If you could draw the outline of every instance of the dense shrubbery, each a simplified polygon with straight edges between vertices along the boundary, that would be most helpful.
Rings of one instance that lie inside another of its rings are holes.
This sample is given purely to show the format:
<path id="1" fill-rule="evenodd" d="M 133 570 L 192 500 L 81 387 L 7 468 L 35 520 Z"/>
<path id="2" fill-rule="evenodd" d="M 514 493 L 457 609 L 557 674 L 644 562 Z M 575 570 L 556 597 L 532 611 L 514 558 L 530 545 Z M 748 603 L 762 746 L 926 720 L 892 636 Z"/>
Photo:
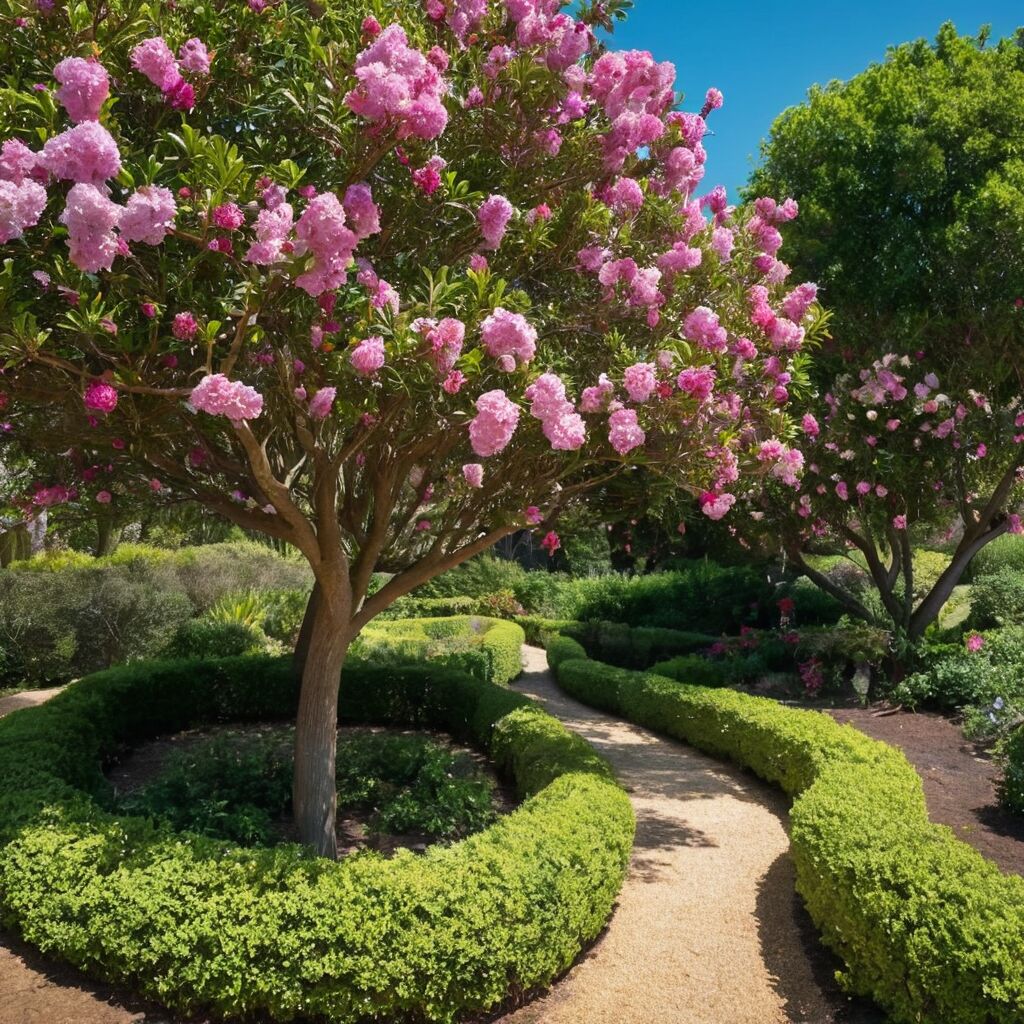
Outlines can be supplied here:
<path id="1" fill-rule="evenodd" d="M 900 752 L 817 713 L 786 708 L 773 701 L 726 690 L 710 690 L 578 659 L 560 661 L 557 672 L 560 684 L 577 698 L 746 766 L 793 796 L 791 839 L 799 889 L 824 939 L 846 961 L 845 982 L 852 990 L 871 996 L 902 1024 L 1017 1024 L 1024 1014 L 1024 878 L 1006 875 L 943 827 L 929 823 L 919 778 Z"/>
<path id="2" fill-rule="evenodd" d="M 231 543 L 174 551 L 125 545 L 109 557 L 96 559 L 73 552 L 46 554 L 0 571 L 0 686 L 16 683 L 34 686 L 65 681 L 115 664 L 152 657 L 168 648 L 198 655 L 208 652 L 228 655 L 240 647 L 238 635 L 225 636 L 226 650 L 217 650 L 209 630 L 175 635 L 192 617 L 209 612 L 226 595 L 248 588 L 261 591 L 308 586 L 309 572 L 303 563 L 277 555 L 267 547 L 250 543 Z M 261 594 L 270 609 L 270 596 Z"/>
<path id="3" fill-rule="evenodd" d="M 342 684 L 342 709 L 350 722 L 396 722 L 444 731 L 489 750 L 499 770 L 509 772 L 526 803 L 491 827 L 453 846 L 384 860 L 369 854 L 336 863 L 312 858 L 293 847 L 235 850 L 221 842 L 168 831 L 142 819 L 112 816 L 101 761 L 126 745 L 205 722 L 290 717 L 295 713 L 297 690 L 288 659 L 246 658 L 212 662 L 156 663 L 116 668 L 81 681 L 48 704 L 0 720 L 0 893 L 0 919 L 30 942 L 98 976 L 118 979 L 179 1010 L 206 1009 L 221 1014 L 327 1018 L 340 1024 L 374 1018 L 447 1022 L 457 1015 L 486 1010 L 508 995 L 550 982 L 603 927 L 625 873 L 634 825 L 629 801 L 594 750 L 523 696 L 436 666 L 349 667 Z"/>
<path id="4" fill-rule="evenodd" d="M 671 629 L 639 626 L 634 627 L 610 621 L 585 621 L 562 626 L 560 632 L 578 641 L 591 657 L 622 667 L 645 668 L 660 660 L 709 648 L 714 642 L 714 637 L 705 634 Z"/>
<path id="5" fill-rule="evenodd" d="M 998 756 L 1003 768 L 1003 777 L 1000 784 L 999 793 L 1001 802 L 1011 811 L 1024 815 L 1024 724 L 1019 723 L 1015 729 L 998 748 Z"/>
<path id="6" fill-rule="evenodd" d="M 970 622 L 977 628 L 985 629 L 993 627 L 1024 624 L 1024 571 L 1010 566 L 1004 566 L 983 575 L 972 585 Z"/>
<path id="7" fill-rule="evenodd" d="M 214 735 L 186 748 L 174 751 L 155 779 L 118 802 L 121 812 L 156 818 L 175 828 L 248 846 L 263 845 L 280 838 L 291 803 L 292 777 L 292 729 L 257 733 L 234 731 Z M 469 757 L 426 735 L 358 732 L 340 738 L 337 755 L 338 804 L 346 814 L 365 818 L 370 833 L 416 833 L 432 838 L 456 838 L 479 830 L 495 819 L 492 784 Z"/>
<path id="8" fill-rule="evenodd" d="M 470 616 L 443 617 L 375 622 L 365 628 L 353 646 L 351 657 L 376 665 L 426 659 L 463 671 L 480 680 L 505 686 L 521 673 L 521 648 L 525 638 L 523 629 L 514 623 L 498 619 Z"/>

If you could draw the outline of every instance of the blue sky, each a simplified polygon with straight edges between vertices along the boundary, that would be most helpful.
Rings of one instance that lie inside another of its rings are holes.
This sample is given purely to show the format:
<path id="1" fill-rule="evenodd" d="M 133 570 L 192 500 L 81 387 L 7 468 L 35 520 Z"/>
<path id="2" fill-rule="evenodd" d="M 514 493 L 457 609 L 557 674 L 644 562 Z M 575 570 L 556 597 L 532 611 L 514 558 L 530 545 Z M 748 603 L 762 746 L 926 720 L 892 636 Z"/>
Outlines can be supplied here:
<path id="1" fill-rule="evenodd" d="M 686 93 L 685 109 L 698 109 L 708 86 L 716 86 L 725 94 L 725 106 L 711 115 L 706 185 L 725 184 L 733 201 L 757 157 L 760 140 L 765 137 L 775 116 L 788 106 L 802 101 L 810 85 L 849 77 L 871 63 L 883 59 L 888 46 L 922 37 L 933 39 L 940 24 L 950 19 L 962 33 L 975 34 L 982 24 L 991 24 L 993 37 L 1011 34 L 1024 20 L 1024 4 L 990 0 L 936 3 L 932 0 L 857 0 L 849 3 L 801 0 L 750 2 L 735 0 L 697 3 L 690 0 L 637 0 L 627 22 L 616 29 L 612 45 L 617 49 L 649 49 L 659 60 L 672 60 L 677 68 L 677 88 Z"/>

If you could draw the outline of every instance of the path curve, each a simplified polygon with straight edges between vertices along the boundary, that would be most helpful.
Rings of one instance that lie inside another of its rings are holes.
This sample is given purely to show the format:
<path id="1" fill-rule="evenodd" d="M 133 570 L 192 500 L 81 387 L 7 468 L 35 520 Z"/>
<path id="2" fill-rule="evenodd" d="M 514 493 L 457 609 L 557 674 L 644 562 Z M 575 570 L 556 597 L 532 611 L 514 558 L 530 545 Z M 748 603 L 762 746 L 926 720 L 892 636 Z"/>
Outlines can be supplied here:
<path id="1" fill-rule="evenodd" d="M 794 890 L 794 869 L 788 854 L 786 797 L 750 775 L 681 744 L 578 703 L 557 688 L 542 650 L 528 647 L 524 649 L 525 673 L 514 687 L 537 700 L 608 759 L 630 795 L 637 817 L 637 833 L 631 867 L 610 925 L 594 948 L 545 997 L 501 1018 L 502 1024 L 751 1024 L 867 1022 L 878 1019 L 869 1008 L 851 1003 L 839 992 L 831 975 L 836 964 L 820 945 Z"/>

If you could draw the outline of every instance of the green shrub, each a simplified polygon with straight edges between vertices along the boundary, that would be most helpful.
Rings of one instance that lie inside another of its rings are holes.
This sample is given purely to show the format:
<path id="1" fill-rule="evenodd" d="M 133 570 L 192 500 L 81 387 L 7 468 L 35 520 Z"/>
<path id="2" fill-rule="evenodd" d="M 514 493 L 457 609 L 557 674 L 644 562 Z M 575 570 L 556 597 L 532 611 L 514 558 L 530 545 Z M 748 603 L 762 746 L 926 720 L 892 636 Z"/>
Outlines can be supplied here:
<path id="1" fill-rule="evenodd" d="M 268 640 L 260 629 L 237 622 L 218 622 L 205 619 L 193 619 L 179 625 L 173 637 L 161 653 L 162 657 L 172 659 L 205 658 L 218 658 L 260 653 L 267 653 Z"/>
<path id="2" fill-rule="evenodd" d="M 521 649 L 525 639 L 524 631 L 518 624 L 504 620 L 477 616 L 453 616 L 449 617 L 375 621 L 365 628 L 353 649 L 353 655 L 363 660 L 379 662 L 384 659 L 394 662 L 422 659 L 440 660 L 483 681 L 506 685 L 520 674 L 522 667 Z"/>
<path id="3" fill-rule="evenodd" d="M 1014 731 L 999 745 L 997 757 L 1003 769 L 1003 776 L 1000 782 L 999 791 L 1000 802 L 1008 809 L 1017 814 L 1024 815 L 1024 725 L 1018 724 Z"/>
<path id="4" fill-rule="evenodd" d="M 710 635 L 653 627 L 631 627 L 622 623 L 603 621 L 589 621 L 562 625 L 561 632 L 579 642 L 592 657 L 623 667 L 645 668 L 658 661 L 707 648 L 715 641 Z"/>
<path id="5" fill-rule="evenodd" d="M 515 620 L 524 630 L 527 643 L 536 646 L 545 646 L 545 636 L 559 633 L 576 624 L 574 620 L 560 619 L 550 619 L 540 616 L 517 616 Z"/>
<path id="6" fill-rule="evenodd" d="M 212 662 L 165 662 L 116 668 L 81 681 L 47 704 L 0 719 L 0 923 L 92 975 L 125 983 L 179 1011 L 241 1017 L 328 1019 L 338 1024 L 405 1019 L 446 1024 L 457 1017 L 486 1012 L 506 997 L 549 984 L 603 928 L 626 872 L 634 827 L 630 803 L 593 750 L 523 696 L 431 665 L 345 669 L 340 702 L 345 720 L 444 730 L 490 749 L 526 801 L 494 825 L 454 845 L 384 860 L 370 853 L 334 863 L 310 857 L 296 847 L 239 850 L 222 842 L 171 831 L 150 821 L 111 814 L 110 792 L 100 766 L 114 752 L 163 732 L 224 720 L 290 718 L 298 698 L 288 659 L 241 658 Z"/>
<path id="7" fill-rule="evenodd" d="M 1024 1017 L 1024 877 L 1004 874 L 945 828 L 929 822 L 920 779 L 900 752 L 816 712 L 798 710 L 732 690 L 708 689 L 577 659 L 562 662 L 557 673 L 560 684 L 577 698 L 750 768 L 794 797 L 791 815 L 791 848 L 797 871 L 797 887 L 825 941 L 847 964 L 840 980 L 854 992 L 871 996 L 900 1024 L 1018 1024 Z"/>
<path id="8" fill-rule="evenodd" d="M 977 553 L 971 563 L 971 571 L 976 583 L 983 578 L 1007 569 L 1024 575 L 1024 536 L 1006 533 L 988 544 Z"/>
<path id="9" fill-rule="evenodd" d="M 721 686 L 730 683 L 730 672 L 726 662 L 710 659 L 697 655 L 686 655 L 657 663 L 651 669 L 652 673 L 682 682 L 700 686 Z"/>
<path id="10" fill-rule="evenodd" d="M 548 634 L 543 641 L 550 667 L 554 669 L 564 661 L 576 658 L 587 658 L 586 650 L 575 640 L 570 637 L 556 634 Z"/>
<path id="11" fill-rule="evenodd" d="M 971 595 L 971 613 L 970 620 L 973 626 L 982 629 L 994 627 L 1024 624 L 1024 573 L 1015 568 L 1005 567 L 983 576 L 974 583 Z"/>

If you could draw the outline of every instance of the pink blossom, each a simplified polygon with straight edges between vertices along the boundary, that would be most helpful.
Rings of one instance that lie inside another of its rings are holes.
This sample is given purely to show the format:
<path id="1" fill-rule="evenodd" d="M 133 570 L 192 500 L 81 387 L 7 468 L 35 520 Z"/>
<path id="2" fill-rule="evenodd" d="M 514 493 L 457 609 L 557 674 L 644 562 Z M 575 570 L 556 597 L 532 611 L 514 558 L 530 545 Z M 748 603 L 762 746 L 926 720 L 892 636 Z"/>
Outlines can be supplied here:
<path id="1" fill-rule="evenodd" d="M 58 178 L 98 186 L 117 175 L 121 169 L 121 162 L 117 144 L 106 129 L 96 121 L 85 121 L 56 136 L 51 137 L 45 144 L 37 162 Z"/>
<path id="2" fill-rule="evenodd" d="M 293 225 L 293 208 L 287 203 L 282 203 L 271 209 L 265 209 L 259 213 L 255 226 L 257 241 L 250 246 L 246 256 L 248 261 L 258 265 L 271 265 L 280 259 Z"/>
<path id="3" fill-rule="evenodd" d="M 176 205 L 173 195 L 169 189 L 160 186 L 148 185 L 141 187 L 129 197 L 119 218 L 118 226 L 121 237 L 127 242 L 144 242 L 150 245 L 159 245 L 172 229 L 176 213 Z"/>
<path id="4" fill-rule="evenodd" d="M 469 259 L 469 269 L 475 273 L 484 273 L 490 268 L 486 257 L 479 253 L 473 253 Z"/>
<path id="5" fill-rule="evenodd" d="M 901 514 L 893 517 L 892 522 L 893 527 L 897 530 L 905 530 L 907 527 L 907 516 Z"/>
<path id="6" fill-rule="evenodd" d="M 347 227 L 345 210 L 335 194 L 328 192 L 319 195 L 309 202 L 295 226 L 296 252 L 300 254 L 311 252 L 315 258 L 312 266 L 296 278 L 295 285 L 315 297 L 326 291 L 337 290 L 347 279 L 347 269 L 359 240 L 357 235 Z M 252 259 L 252 249 L 248 258 Z"/>
<path id="7" fill-rule="evenodd" d="M 877 497 L 881 498 L 885 498 L 888 494 L 888 488 L 881 484 L 875 485 L 875 493 Z"/>
<path id="8" fill-rule="evenodd" d="M 212 415 L 222 415 L 235 422 L 258 418 L 262 411 L 263 397 L 255 389 L 240 382 L 229 380 L 224 374 L 205 375 L 191 392 L 190 402 L 194 408 Z"/>
<path id="9" fill-rule="evenodd" d="M 481 233 L 484 239 L 484 248 L 490 250 L 497 250 L 501 244 L 514 211 L 512 204 L 505 197 L 498 195 L 491 195 L 480 207 L 477 214 L 477 218 Z"/>
<path id="10" fill-rule="evenodd" d="M 814 438 L 818 437 L 820 433 L 820 427 L 817 420 L 812 414 L 808 413 L 803 416 L 802 423 L 802 430 L 808 436 Z"/>
<path id="11" fill-rule="evenodd" d="M 47 195 L 44 187 L 35 181 L 25 179 L 17 183 L 0 179 L 0 245 L 21 237 L 25 230 L 37 224 L 47 202 Z"/>
<path id="12" fill-rule="evenodd" d="M 577 259 L 581 268 L 591 273 L 595 273 L 599 272 L 603 264 L 610 254 L 609 250 L 597 245 L 582 248 L 577 254 Z"/>
<path id="13" fill-rule="evenodd" d="M 482 464 L 476 463 L 462 465 L 462 471 L 464 478 L 469 486 L 473 488 L 481 488 L 483 481 L 483 468 Z"/>
<path id="14" fill-rule="evenodd" d="M 509 312 L 502 307 L 498 307 L 482 322 L 480 330 L 482 342 L 487 353 L 494 358 L 509 356 L 517 358 L 521 363 L 529 363 L 536 353 L 537 330 L 521 314 Z"/>
<path id="15" fill-rule="evenodd" d="M 683 326 L 684 337 L 699 344 L 704 349 L 714 352 L 725 352 L 727 348 L 727 335 L 725 329 L 720 326 L 719 319 L 715 313 L 707 307 L 699 306 L 688 315 Z"/>
<path id="16" fill-rule="evenodd" d="M 794 289 L 783 299 L 781 307 L 785 315 L 793 322 L 800 323 L 806 315 L 811 304 L 816 300 L 817 292 L 817 285 L 809 282 L 798 286 Z"/>
<path id="17" fill-rule="evenodd" d="M 869 494 L 873 488 L 870 483 L 866 481 L 861 481 L 856 484 L 856 492 L 859 496 L 863 496 Z"/>
<path id="18" fill-rule="evenodd" d="M 356 58 L 355 69 L 358 85 L 345 96 L 344 103 L 355 113 L 373 123 L 392 121 L 396 126 L 398 139 L 413 136 L 428 141 L 441 135 L 446 127 L 448 116 L 442 100 L 447 87 L 440 73 L 419 51 L 409 47 L 405 32 L 399 24 L 391 24 Z"/>
<path id="19" fill-rule="evenodd" d="M 714 368 L 710 366 L 702 367 L 689 367 L 680 372 L 677 378 L 677 386 L 681 391 L 699 402 L 706 401 L 711 395 L 715 386 L 716 372 Z"/>
<path id="20" fill-rule="evenodd" d="M 54 78 L 62 85 L 56 92 L 56 98 L 65 109 L 72 122 L 97 121 L 103 104 L 109 95 L 109 78 L 104 66 L 97 61 L 71 57 L 57 64 L 53 71 Z"/>
<path id="21" fill-rule="evenodd" d="M 1020 515 L 1014 513 L 1007 516 L 1008 530 L 1009 534 L 1018 535 L 1024 534 L 1024 524 Z"/>
<path id="22" fill-rule="evenodd" d="M 623 408 L 611 413 L 608 420 L 609 426 L 608 438 L 611 445 L 619 455 L 624 455 L 645 442 L 647 436 L 639 424 L 636 410 Z"/>
<path id="23" fill-rule="evenodd" d="M 973 632 L 966 637 L 965 644 L 967 651 L 971 653 L 976 653 L 983 648 L 985 641 L 983 636 L 977 632 Z"/>
<path id="24" fill-rule="evenodd" d="M 727 493 L 704 492 L 700 498 L 701 512 L 714 521 L 719 521 L 726 515 L 736 502 L 736 496 Z"/>
<path id="25" fill-rule="evenodd" d="M 116 228 L 121 210 L 97 188 L 88 184 L 75 184 L 69 192 L 66 206 L 59 219 L 68 229 L 68 243 L 71 261 L 81 270 L 88 273 L 95 273 L 101 270 L 110 270 L 118 251 Z M 82 127 L 93 123 L 85 122 Z"/>
<path id="26" fill-rule="evenodd" d="M 583 389 L 580 404 L 580 411 L 586 413 L 597 413 L 603 411 L 608 401 L 614 392 L 614 385 L 603 372 L 599 377 L 598 384 Z"/>
<path id="27" fill-rule="evenodd" d="M 245 215 L 239 206 L 233 202 L 227 202 L 219 205 L 212 210 L 211 218 L 214 225 L 224 230 L 233 231 L 242 227 L 245 222 Z"/>
<path id="28" fill-rule="evenodd" d="M 96 501 L 101 504 L 110 504 L 112 500 L 112 496 L 110 492 L 106 490 L 100 490 L 96 495 Z"/>
<path id="29" fill-rule="evenodd" d="M 723 95 L 719 89 L 711 87 L 707 91 L 705 99 L 700 115 L 702 118 L 706 118 L 710 112 L 721 108 L 724 102 Z"/>
<path id="30" fill-rule="evenodd" d="M 336 398 L 337 389 L 333 387 L 321 387 L 316 393 L 309 403 L 309 412 L 312 418 L 319 420 L 325 419 L 330 413 Z"/>
<path id="31" fill-rule="evenodd" d="M 446 19 L 448 25 L 460 43 L 464 44 L 468 35 L 478 29 L 487 12 L 488 0 L 454 0 Z"/>
<path id="32" fill-rule="evenodd" d="M 544 519 L 543 514 L 537 506 L 530 505 L 524 511 L 524 518 L 528 525 L 537 525 Z"/>
<path id="33" fill-rule="evenodd" d="M 835 487 L 835 492 L 842 501 L 847 501 L 849 498 L 849 493 L 848 486 L 844 481 L 840 480 Z"/>
<path id="34" fill-rule="evenodd" d="M 504 391 L 496 389 L 480 395 L 475 404 L 479 414 L 470 421 L 469 428 L 470 440 L 474 452 L 478 457 L 484 458 L 501 452 L 511 440 L 517 426 L 521 410 L 506 396 Z"/>
<path id="35" fill-rule="evenodd" d="M 114 387 L 102 381 L 92 381 L 87 385 L 83 398 L 83 403 L 86 409 L 106 414 L 113 411 L 116 407 L 118 402 L 118 394 Z"/>
<path id="36" fill-rule="evenodd" d="M 670 276 L 687 272 L 702 264 L 703 252 L 700 248 L 688 246 L 686 242 L 677 242 L 672 249 L 658 257 L 657 262 L 658 267 L 666 276 Z"/>
<path id="37" fill-rule="evenodd" d="M 380 231 L 380 211 L 373 199 L 370 186 L 364 182 L 350 185 L 345 192 L 343 204 L 345 213 L 358 239 L 362 240 Z"/>
<path id="38" fill-rule="evenodd" d="M 637 363 L 625 369 L 624 378 L 624 386 L 631 401 L 639 403 L 647 401 L 653 393 L 657 383 L 654 363 Z"/>
<path id="39" fill-rule="evenodd" d="M 383 337 L 373 336 L 361 341 L 353 350 L 350 355 L 350 363 L 360 376 L 373 376 L 382 368 L 385 362 L 385 353 Z"/>
<path id="40" fill-rule="evenodd" d="M 634 179 L 626 177 L 620 177 L 608 191 L 607 196 L 608 205 L 621 215 L 629 215 L 637 213 L 642 207 L 644 202 L 644 193 L 639 183 Z"/>
<path id="41" fill-rule="evenodd" d="M 431 346 L 433 363 L 440 374 L 446 374 L 451 370 L 462 351 L 465 333 L 465 326 L 460 320 L 453 318 L 445 318 L 428 330 L 427 340 Z"/>
<path id="42" fill-rule="evenodd" d="M 172 334 L 177 338 L 183 340 L 191 340 L 197 332 L 199 326 L 197 320 L 191 312 L 182 312 L 175 315 L 172 326 Z"/>
<path id="43" fill-rule="evenodd" d="M 446 378 L 442 384 L 442 388 L 447 394 L 452 395 L 459 393 L 466 379 L 464 375 L 461 371 L 453 370 Z"/>
<path id="44" fill-rule="evenodd" d="M 439 156 L 434 155 L 423 167 L 412 171 L 412 178 L 415 185 L 428 197 L 433 195 L 442 184 L 441 172 L 446 168 L 447 162 Z"/>
<path id="45" fill-rule="evenodd" d="M 558 376 L 552 373 L 545 373 L 536 379 L 524 392 L 526 399 L 531 402 L 531 415 L 542 421 L 542 429 L 554 450 L 577 450 L 585 441 L 585 424 L 567 397 L 564 384 Z"/>
<path id="46" fill-rule="evenodd" d="M 0 180 L 8 181 L 14 184 L 19 184 L 37 170 L 40 154 L 33 153 L 21 140 L 11 138 L 5 141 L 0 146 Z"/>
<path id="47" fill-rule="evenodd" d="M 204 76 L 209 74 L 211 61 L 207 48 L 199 38 L 191 38 L 182 45 L 179 50 L 179 55 L 182 67 L 194 74 Z"/>
<path id="48" fill-rule="evenodd" d="M 173 53 L 162 37 L 153 37 L 138 44 L 131 53 L 131 64 L 155 85 L 162 90 L 179 77 L 178 66 Z"/>

